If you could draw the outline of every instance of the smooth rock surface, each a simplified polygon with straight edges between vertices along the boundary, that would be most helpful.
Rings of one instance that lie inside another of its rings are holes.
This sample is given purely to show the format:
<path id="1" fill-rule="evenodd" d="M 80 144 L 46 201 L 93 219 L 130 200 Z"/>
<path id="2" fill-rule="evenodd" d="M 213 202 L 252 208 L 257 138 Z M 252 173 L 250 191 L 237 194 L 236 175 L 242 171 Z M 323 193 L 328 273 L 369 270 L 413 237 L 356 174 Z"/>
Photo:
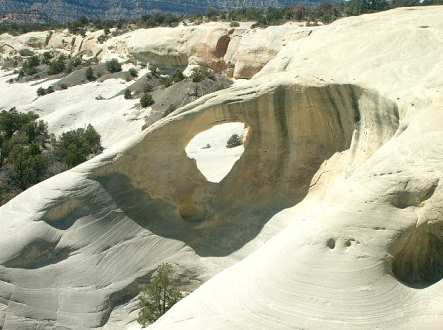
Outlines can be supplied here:
<path id="1" fill-rule="evenodd" d="M 77 167 L 34 186 L 0 208 L 0 326 L 4 329 L 138 329 L 135 323 L 139 285 L 147 281 L 154 268 L 162 262 L 176 263 L 188 290 L 213 277 L 180 302 L 150 328 L 155 329 L 331 329 L 439 329 L 443 321 L 442 264 L 443 164 L 443 42 L 443 7 L 419 7 L 343 19 L 312 32 L 310 36 L 289 42 L 251 81 L 242 81 L 230 88 L 200 98 L 132 137 L 107 149 L 105 153 Z M 184 150 L 194 136 L 218 124 L 242 121 L 249 129 L 244 153 L 221 183 L 209 183 Z"/>

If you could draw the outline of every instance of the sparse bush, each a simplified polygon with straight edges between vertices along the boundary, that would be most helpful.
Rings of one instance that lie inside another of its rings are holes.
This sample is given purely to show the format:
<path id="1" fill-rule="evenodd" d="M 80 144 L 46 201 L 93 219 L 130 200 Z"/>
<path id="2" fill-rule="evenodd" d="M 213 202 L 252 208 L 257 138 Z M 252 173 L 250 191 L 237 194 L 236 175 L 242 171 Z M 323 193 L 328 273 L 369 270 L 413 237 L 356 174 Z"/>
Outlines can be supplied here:
<path id="1" fill-rule="evenodd" d="M 237 134 L 233 134 L 228 140 L 227 143 L 226 148 L 233 148 L 239 146 L 243 144 L 242 138 Z"/>
<path id="2" fill-rule="evenodd" d="M 62 55 L 59 56 L 59 57 L 51 62 L 48 69 L 48 74 L 52 75 L 61 73 L 62 72 L 65 70 L 65 57 Z"/>
<path id="3" fill-rule="evenodd" d="M 55 92 L 54 87 L 53 86 L 49 86 L 46 90 L 46 94 L 50 94 Z"/>
<path id="4" fill-rule="evenodd" d="M 39 87 L 37 90 L 37 94 L 38 96 L 42 96 L 46 95 L 46 89 L 42 87 Z"/>
<path id="5" fill-rule="evenodd" d="M 16 187 L 23 190 L 36 183 L 42 180 L 46 172 L 47 166 L 46 158 L 43 156 L 42 151 L 45 147 L 49 137 L 46 124 L 42 121 L 37 121 L 38 116 L 33 113 L 20 113 L 14 108 L 8 111 L 2 111 L 0 114 L 0 166 L 6 173 L 10 187 L 5 188 L 4 183 L 0 189 L 4 191 L 14 191 Z M 16 194 L 10 194 L 10 199 Z M 2 202 L 7 201 L 2 197 Z"/>
<path id="6" fill-rule="evenodd" d="M 138 322 L 144 327 L 154 322 L 170 309 L 175 304 L 184 297 L 174 282 L 174 270 L 171 264 L 165 263 L 158 267 L 152 277 L 148 285 L 144 288 L 139 297 L 139 304 L 141 308 L 138 317 Z"/>
<path id="7" fill-rule="evenodd" d="M 126 99 L 130 99 L 132 98 L 132 94 L 131 90 L 127 89 L 126 89 L 124 93 L 124 98 Z"/>
<path id="8" fill-rule="evenodd" d="M 81 65 L 82 63 L 82 59 L 79 57 L 74 57 L 71 61 L 71 62 L 74 67 L 77 67 Z"/>
<path id="9" fill-rule="evenodd" d="M 239 22 L 233 21 L 230 23 L 230 27 L 239 27 L 240 26 Z"/>
<path id="10" fill-rule="evenodd" d="M 63 82 L 60 86 L 60 88 L 64 90 L 68 89 L 68 86 L 65 84 Z"/>
<path id="11" fill-rule="evenodd" d="M 22 78 L 26 75 L 25 74 L 24 70 L 19 70 L 17 78 L 17 80 L 19 80 L 24 79 Z"/>
<path id="12" fill-rule="evenodd" d="M 159 68 L 158 65 L 154 64 L 152 64 L 150 63 L 148 67 L 149 71 L 151 71 L 151 72 L 154 76 L 158 77 Z"/>
<path id="13" fill-rule="evenodd" d="M 92 81 L 96 80 L 96 78 L 94 74 L 94 72 L 92 68 L 93 67 L 88 67 L 85 73 L 86 77 L 86 78 L 88 81 Z"/>
<path id="14" fill-rule="evenodd" d="M 42 59 L 42 63 L 48 65 L 50 64 L 51 60 L 53 57 L 53 56 L 52 52 L 48 51 L 44 53 L 43 54 Z"/>
<path id="15" fill-rule="evenodd" d="M 40 65 L 40 61 L 38 56 L 35 55 L 31 57 L 26 61 L 25 65 L 32 67 L 36 67 L 36 66 Z"/>
<path id="16" fill-rule="evenodd" d="M 107 70 L 111 73 L 121 72 L 122 70 L 121 64 L 119 63 L 117 59 L 113 59 L 111 60 L 106 62 L 106 66 Z"/>
<path id="17" fill-rule="evenodd" d="M 182 71 L 180 70 L 176 70 L 176 71 L 172 79 L 173 79 L 174 82 L 178 82 L 184 80 L 185 78 L 185 77 Z"/>
<path id="18" fill-rule="evenodd" d="M 172 78 L 169 76 L 165 77 L 163 77 L 161 78 L 161 82 L 164 87 L 168 87 L 172 85 L 174 82 L 173 78 Z"/>
<path id="19" fill-rule="evenodd" d="M 152 95 L 148 94 L 144 94 L 141 98 L 140 101 L 140 105 L 144 108 L 148 107 L 154 104 L 154 99 L 153 101 Z"/>
<path id="20" fill-rule="evenodd" d="M 36 144 L 25 145 L 18 144 L 13 147 L 8 158 L 9 168 L 9 178 L 11 183 L 17 186 L 21 189 L 24 190 L 33 185 L 41 181 L 45 175 L 48 167 L 48 160 L 42 155 L 40 147 Z"/>
<path id="21" fill-rule="evenodd" d="M 97 39 L 98 43 L 103 44 L 108 38 L 108 36 L 106 35 L 100 35 Z"/>
<path id="22" fill-rule="evenodd" d="M 138 77 L 138 71 L 134 68 L 130 68 L 129 71 L 128 71 L 131 76 L 135 78 L 136 77 Z"/>
<path id="23" fill-rule="evenodd" d="M 31 75 L 37 74 L 37 68 L 40 64 L 40 61 L 38 56 L 34 55 L 26 60 L 23 64 L 21 72 L 23 73 L 21 74 L 19 73 L 20 80 L 24 75 L 32 76 Z"/>
<path id="24" fill-rule="evenodd" d="M 196 83 L 200 82 L 206 79 L 210 79 L 214 80 L 215 78 L 212 72 L 209 70 L 205 68 L 198 68 L 192 72 L 191 77 L 192 81 Z"/>
<path id="25" fill-rule="evenodd" d="M 81 128 L 63 133 L 56 145 L 56 153 L 58 158 L 62 161 L 70 168 L 75 166 L 87 160 L 92 155 L 97 154 L 103 150 L 101 143 L 101 138 L 92 125 L 88 125 L 86 129 Z"/>

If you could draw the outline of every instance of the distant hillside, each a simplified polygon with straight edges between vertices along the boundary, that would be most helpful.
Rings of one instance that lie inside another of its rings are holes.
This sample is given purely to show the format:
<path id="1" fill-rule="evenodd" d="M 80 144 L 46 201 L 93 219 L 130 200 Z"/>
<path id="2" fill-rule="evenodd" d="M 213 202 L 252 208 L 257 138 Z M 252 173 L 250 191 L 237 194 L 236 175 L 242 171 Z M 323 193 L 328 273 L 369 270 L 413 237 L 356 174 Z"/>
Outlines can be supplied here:
<path id="1" fill-rule="evenodd" d="M 78 19 L 83 16 L 93 19 L 112 20 L 120 19 L 135 18 L 147 13 L 158 11 L 182 14 L 189 13 L 205 13 L 209 7 L 220 9 L 231 9 L 243 7 L 267 7 L 271 6 L 276 7 L 286 6 L 299 3 L 308 4 L 313 4 L 322 2 L 324 0 L 308 0 L 304 1 L 296 0 L 186 0 L 103 0 L 99 1 L 93 0 L 0 0 L 0 21 L 27 22 L 47 22 L 52 21 L 63 22 L 67 22 Z"/>

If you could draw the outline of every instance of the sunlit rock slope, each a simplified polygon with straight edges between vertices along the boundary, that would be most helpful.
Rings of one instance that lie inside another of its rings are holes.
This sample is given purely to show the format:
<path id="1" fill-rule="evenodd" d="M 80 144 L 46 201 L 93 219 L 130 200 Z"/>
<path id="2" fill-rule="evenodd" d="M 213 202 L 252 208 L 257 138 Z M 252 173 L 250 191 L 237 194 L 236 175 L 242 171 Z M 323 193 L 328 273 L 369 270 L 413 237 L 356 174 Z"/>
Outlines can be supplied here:
<path id="1" fill-rule="evenodd" d="M 442 229 L 443 193 L 441 187 L 443 167 L 443 57 L 443 7 L 427 7 L 392 11 L 340 20 L 289 43 L 253 78 L 197 100 L 109 149 L 103 154 L 75 168 L 36 185 L 0 208 L 0 325 L 4 329 L 136 329 L 137 297 L 140 284 L 146 282 L 157 265 L 165 261 L 177 264 L 185 288 L 190 291 L 209 279 L 152 325 L 152 329 L 378 329 L 438 329 L 443 321 L 443 252 Z M 188 155 L 185 148 L 201 132 L 224 123 L 245 123 L 244 151 L 221 182 L 211 182 Z"/>

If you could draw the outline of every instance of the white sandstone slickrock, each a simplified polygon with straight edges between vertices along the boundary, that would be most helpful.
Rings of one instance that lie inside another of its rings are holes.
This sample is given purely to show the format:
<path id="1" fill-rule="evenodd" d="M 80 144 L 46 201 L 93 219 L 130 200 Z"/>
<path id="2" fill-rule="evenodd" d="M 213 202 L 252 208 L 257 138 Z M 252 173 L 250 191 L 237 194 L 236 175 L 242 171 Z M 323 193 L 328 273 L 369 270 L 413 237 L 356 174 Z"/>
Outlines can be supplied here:
<path id="1" fill-rule="evenodd" d="M 288 23 L 278 26 L 272 26 L 265 28 L 261 28 L 249 29 L 237 37 L 233 37 L 226 53 L 225 58 L 225 62 L 234 66 L 233 78 L 238 78 L 247 79 L 251 78 L 265 66 L 284 46 L 293 41 L 308 37 L 314 31 L 315 27 L 304 27 L 299 24 L 293 23 Z"/>
<path id="2" fill-rule="evenodd" d="M 115 37 L 108 35 L 105 42 L 100 43 L 99 38 L 105 34 L 103 30 L 87 32 L 86 36 L 73 35 L 66 31 L 32 32 L 16 37 L 6 34 L 0 35 L 0 61 L 18 55 L 20 51 L 27 50 L 34 54 L 51 49 L 72 56 L 83 56 L 87 58 L 97 58 L 103 62 L 115 58 L 121 61 L 132 59 L 145 63 L 171 66 L 202 65 L 220 72 L 228 67 L 233 67 L 233 77 L 239 79 L 249 79 L 265 65 L 288 43 L 308 36 L 318 28 L 310 27 L 304 27 L 299 23 L 289 23 L 279 26 L 272 26 L 264 28 L 251 28 L 252 22 L 240 23 L 240 27 L 232 27 L 226 22 L 211 22 L 206 24 L 173 27 L 161 27 L 137 30 L 125 33 Z"/>
<path id="3" fill-rule="evenodd" d="M 3 92 L 4 97 L 0 99 L 0 110 L 9 109 L 13 107 L 22 112 L 32 111 L 48 124 L 49 132 L 59 135 L 66 131 L 78 128 L 84 128 L 91 123 L 97 130 L 101 136 L 103 146 L 107 148 L 133 135 L 134 131 L 139 131 L 145 122 L 144 117 L 149 114 L 149 110 L 137 109 L 136 104 L 139 100 L 125 100 L 122 95 L 114 96 L 131 84 L 119 79 L 106 80 L 102 83 L 94 82 L 71 87 L 65 90 L 61 90 L 43 97 L 37 97 L 37 88 L 42 87 L 46 88 L 54 83 L 55 80 L 11 84 L 7 82 L 11 76 L 7 72 L 0 76 L 0 88 Z M 97 99 L 100 95 L 104 99 Z"/>
<path id="4" fill-rule="evenodd" d="M 210 278 L 148 329 L 222 329 L 439 329 L 443 321 L 442 258 L 443 170 L 443 41 L 443 7 L 416 7 L 343 19 L 313 31 L 309 36 L 288 42 L 278 54 L 252 79 L 198 99 L 78 167 L 47 180 L 25 191 L 0 209 L 0 324 L 3 329 L 137 329 L 135 322 L 138 289 L 160 262 L 175 263 L 189 289 Z M 185 149 L 197 134 L 224 123 L 244 123 L 248 130 L 244 151 L 227 176 L 219 183 L 209 182 Z"/>

